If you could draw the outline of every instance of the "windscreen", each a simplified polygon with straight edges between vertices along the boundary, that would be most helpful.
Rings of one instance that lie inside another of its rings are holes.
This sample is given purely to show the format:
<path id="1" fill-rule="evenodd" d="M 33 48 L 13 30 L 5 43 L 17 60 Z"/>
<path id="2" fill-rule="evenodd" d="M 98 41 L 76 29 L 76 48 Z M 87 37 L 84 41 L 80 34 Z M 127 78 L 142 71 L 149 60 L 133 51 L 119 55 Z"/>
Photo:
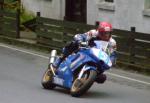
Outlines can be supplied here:
<path id="1" fill-rule="evenodd" d="M 108 42 L 104 41 L 94 41 L 95 45 L 96 43 L 96 48 L 99 49 L 104 50 L 102 51 L 106 51 L 108 44 Z"/>

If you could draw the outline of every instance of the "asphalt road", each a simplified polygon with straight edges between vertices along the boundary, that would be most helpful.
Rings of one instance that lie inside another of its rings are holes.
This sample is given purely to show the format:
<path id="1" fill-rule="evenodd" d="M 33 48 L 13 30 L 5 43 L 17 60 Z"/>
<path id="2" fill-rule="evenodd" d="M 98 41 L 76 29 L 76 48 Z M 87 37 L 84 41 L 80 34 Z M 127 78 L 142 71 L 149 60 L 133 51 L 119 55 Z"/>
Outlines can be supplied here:
<path id="1" fill-rule="evenodd" d="M 22 52 L 22 48 L 21 51 L 20 51 L 8 48 L 1 45 L 0 46 L 0 103 L 150 103 L 150 77 L 148 77 L 132 73 L 121 71 L 115 70 L 115 69 L 111 71 L 107 74 L 108 76 L 108 81 L 101 85 L 96 83 L 95 83 L 89 91 L 83 96 L 79 98 L 75 98 L 70 96 L 68 91 L 64 89 L 58 87 L 54 90 L 46 90 L 42 88 L 41 83 L 41 79 L 43 74 L 47 67 L 48 60 L 46 58 L 31 54 Z M 33 51 L 28 51 L 34 53 L 36 53 Z M 113 75 L 110 73 L 113 73 L 117 75 Z M 46 54 L 39 54 L 42 55 L 48 55 Z"/>

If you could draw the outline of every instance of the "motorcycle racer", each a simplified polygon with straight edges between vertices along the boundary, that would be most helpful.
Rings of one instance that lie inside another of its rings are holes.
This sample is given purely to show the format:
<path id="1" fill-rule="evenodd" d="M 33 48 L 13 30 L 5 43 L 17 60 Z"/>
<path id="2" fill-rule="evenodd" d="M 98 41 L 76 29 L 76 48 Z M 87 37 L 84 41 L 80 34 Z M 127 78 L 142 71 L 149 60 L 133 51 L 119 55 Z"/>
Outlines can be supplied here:
<path id="1" fill-rule="evenodd" d="M 58 58 L 53 64 L 53 65 L 54 68 L 58 68 L 61 62 L 69 55 L 73 52 L 78 49 L 79 45 L 81 42 L 85 42 L 87 41 L 90 43 L 87 45 L 92 46 L 94 46 L 94 42 L 92 41 L 96 40 L 100 40 L 110 42 L 108 43 L 107 52 L 110 56 L 110 58 L 113 64 L 114 65 L 116 61 L 116 51 L 117 45 L 116 47 L 116 42 L 112 37 L 112 25 L 110 23 L 106 22 L 99 22 L 99 25 L 97 29 L 94 29 L 87 32 L 83 34 L 76 34 L 74 37 L 72 42 L 64 47 L 62 51 L 63 55 L 62 53 L 62 57 Z"/>

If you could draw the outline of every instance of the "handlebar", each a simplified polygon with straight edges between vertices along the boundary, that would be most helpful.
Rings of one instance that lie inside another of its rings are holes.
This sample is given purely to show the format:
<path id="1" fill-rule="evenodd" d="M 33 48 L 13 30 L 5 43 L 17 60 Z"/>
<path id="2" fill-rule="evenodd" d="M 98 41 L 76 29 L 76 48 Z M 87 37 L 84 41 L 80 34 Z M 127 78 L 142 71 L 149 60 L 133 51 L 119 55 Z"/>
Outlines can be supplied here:
<path id="1" fill-rule="evenodd" d="M 79 48 L 88 48 L 89 46 L 88 47 L 88 42 L 80 42 L 79 44 Z"/>

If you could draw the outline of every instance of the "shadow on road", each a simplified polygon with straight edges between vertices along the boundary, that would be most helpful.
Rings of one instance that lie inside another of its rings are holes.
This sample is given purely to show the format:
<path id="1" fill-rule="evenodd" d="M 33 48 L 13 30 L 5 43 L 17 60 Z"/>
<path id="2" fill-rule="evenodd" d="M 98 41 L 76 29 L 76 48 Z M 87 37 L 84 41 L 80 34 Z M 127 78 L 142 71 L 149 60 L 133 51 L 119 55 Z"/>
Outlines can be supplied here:
<path id="1" fill-rule="evenodd" d="M 78 98 L 80 98 L 87 99 L 85 98 L 93 99 L 91 98 L 95 99 L 106 98 L 104 99 L 110 98 L 114 98 L 114 95 L 110 93 L 106 92 L 94 91 L 90 90 L 92 91 L 89 91 L 82 96 Z M 70 91 L 62 88 L 56 87 L 58 88 L 53 89 L 55 90 L 52 90 L 56 92 L 64 95 L 64 94 L 70 96 Z"/>
<path id="2" fill-rule="evenodd" d="M 95 99 L 106 98 L 106 99 L 109 98 L 113 98 L 115 96 L 113 94 L 106 92 L 94 91 L 90 90 L 92 91 L 89 91 L 82 96 L 81 98 L 86 98 L 93 99 L 91 98 Z"/>

